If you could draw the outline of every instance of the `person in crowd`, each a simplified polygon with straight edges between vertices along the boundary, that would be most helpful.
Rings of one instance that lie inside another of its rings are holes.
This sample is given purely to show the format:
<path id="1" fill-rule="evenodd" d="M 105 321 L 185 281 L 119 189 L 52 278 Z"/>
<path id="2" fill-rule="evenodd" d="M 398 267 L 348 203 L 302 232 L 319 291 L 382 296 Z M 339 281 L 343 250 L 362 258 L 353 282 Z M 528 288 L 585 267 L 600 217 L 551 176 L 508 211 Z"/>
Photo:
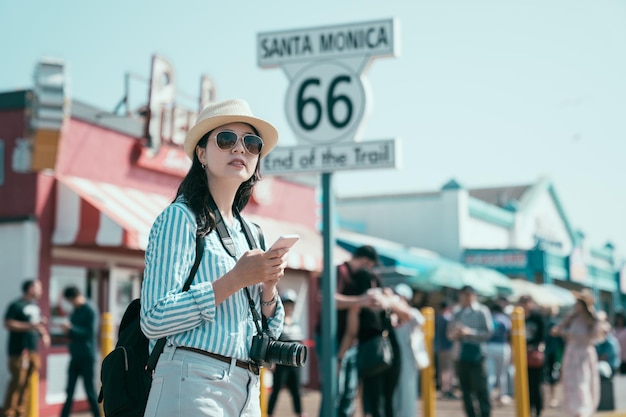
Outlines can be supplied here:
<path id="1" fill-rule="evenodd" d="M 494 301 L 500 307 L 502 311 L 507 317 L 511 317 L 513 311 L 516 306 L 507 296 L 501 295 L 496 297 Z M 514 385 L 515 367 L 512 360 L 506 367 L 507 387 L 507 391 L 505 394 L 508 398 L 512 398 L 514 394 Z M 504 400 L 506 403 L 506 398 Z"/>
<path id="2" fill-rule="evenodd" d="M 452 318 L 452 311 L 447 301 L 442 301 L 437 308 L 435 316 L 435 326 L 434 349 L 437 360 L 436 364 L 437 378 L 441 388 L 441 398 L 454 400 L 458 399 L 454 392 L 454 363 L 452 354 L 453 342 L 447 337 L 447 330 L 448 324 Z"/>
<path id="3" fill-rule="evenodd" d="M 485 305 L 478 303 L 476 293 L 473 287 L 467 285 L 460 289 L 460 304 L 448 326 L 447 332 L 449 338 L 455 342 L 456 374 L 461 388 L 464 408 L 467 417 L 490 417 L 491 408 L 485 362 L 485 342 L 491 338 L 493 331 L 493 320 L 489 310 Z M 478 401 L 478 410 L 475 406 L 474 399 Z"/>
<path id="4" fill-rule="evenodd" d="M 503 313 L 501 305 L 494 302 L 490 304 L 490 310 L 492 315 L 494 330 L 492 335 L 486 345 L 486 353 L 488 376 L 490 391 L 497 405 L 507 405 L 512 401 L 508 394 L 508 378 L 507 374 L 509 365 L 511 360 L 510 336 L 511 328 L 511 321 L 509 317 Z M 494 392 L 498 394 L 493 395 Z"/>
<path id="5" fill-rule="evenodd" d="M 558 324 L 559 318 L 558 318 L 560 310 L 558 306 L 552 306 L 548 308 L 547 332 L 545 350 L 545 358 L 546 364 L 545 369 L 549 390 L 550 399 L 549 406 L 553 408 L 558 407 L 560 403 L 557 393 L 556 387 L 560 380 L 563 353 L 564 349 L 564 342 L 563 338 L 552 333 L 552 328 Z"/>
<path id="6" fill-rule="evenodd" d="M 40 370 L 39 341 L 47 348 L 50 344 L 50 338 L 46 327 L 47 321 L 41 312 L 38 302 L 42 294 L 42 288 L 40 280 L 28 280 L 22 283 L 22 296 L 10 304 L 6 311 L 4 319 L 4 327 L 9 331 L 8 344 L 8 365 L 10 378 L 8 383 L 4 402 L 3 415 L 7 417 L 20 417 L 25 416 L 31 378 L 34 372 Z"/>
<path id="7" fill-rule="evenodd" d="M 339 348 L 339 361 L 353 346 L 356 339 L 359 345 L 382 334 L 386 330 L 393 347 L 393 366 L 379 374 L 361 378 L 362 386 L 362 404 L 364 415 L 368 417 L 393 417 L 393 394 L 396 387 L 400 373 L 400 349 L 395 334 L 390 328 L 396 321 L 398 326 L 413 317 L 408 303 L 396 302 L 390 297 L 391 293 L 382 289 L 379 279 L 374 273 L 368 270 L 362 269 L 355 274 L 353 281 L 353 296 L 359 296 L 367 293 L 375 294 L 380 298 L 383 310 L 364 307 L 357 305 L 349 308 L 345 333 Z M 392 314 L 398 316 L 392 318 Z"/>
<path id="8" fill-rule="evenodd" d="M 63 292 L 63 297 L 74 307 L 69 322 L 63 325 L 64 333 L 70 337 L 69 347 L 70 359 L 68 370 L 68 379 L 66 393 L 66 399 L 60 417 L 69 417 L 71 410 L 75 388 L 78 377 L 82 377 L 85 390 L 91 412 L 94 417 L 99 417 L 100 413 L 94 383 L 94 369 L 96 358 L 96 341 L 98 317 L 97 311 L 76 286 L 67 286 Z"/>
<path id="9" fill-rule="evenodd" d="M 564 338 L 566 343 L 562 366 L 561 382 L 563 390 L 563 407 L 567 415 L 575 417 L 588 417 L 593 415 L 598 405 L 600 397 L 600 386 L 597 353 L 595 349 L 595 344 L 598 339 L 600 331 L 600 323 L 595 312 L 593 296 L 589 291 L 585 290 L 576 294 L 577 299 L 572 312 L 565 317 L 559 324 L 552 329 L 552 334 L 559 335 Z"/>
<path id="10" fill-rule="evenodd" d="M 607 378 L 612 378 L 614 374 L 618 372 L 621 364 L 621 349 L 618 340 L 612 332 L 612 326 L 608 320 L 606 312 L 602 311 L 598 311 L 597 314 L 600 325 L 600 331 L 599 338 L 596 344 L 596 351 L 599 363 L 604 362 L 608 365 L 607 374 Z"/>
<path id="11" fill-rule="evenodd" d="M 348 309 L 355 307 L 366 307 L 381 310 L 381 299 L 377 294 L 367 293 L 355 295 L 354 282 L 354 275 L 361 270 L 372 270 L 379 262 L 378 254 L 375 248 L 369 245 L 363 245 L 356 249 L 349 260 L 337 266 L 336 271 L 336 286 L 335 298 L 337 313 L 337 330 L 336 335 L 338 348 L 345 335 L 346 324 Z M 336 406 L 338 417 L 351 417 L 356 409 L 356 401 L 359 383 L 357 368 L 357 351 L 356 342 L 339 357 L 338 370 L 338 391 L 336 399 Z M 321 357 L 321 320 L 317 321 L 316 332 L 318 343 L 316 343 L 318 356 Z M 326 408 L 322 402 L 320 409 L 320 413 Z"/>
<path id="12" fill-rule="evenodd" d="M 234 415 L 261 416 L 260 401 L 259 360 L 250 356 L 252 339 L 257 332 L 252 311 L 262 314 L 270 337 L 278 338 L 282 332 L 284 311 L 276 286 L 285 273 L 287 249 L 260 250 L 258 231 L 255 226 L 240 214 L 246 205 L 260 176 L 261 161 L 277 144 L 278 132 L 270 123 L 254 116 L 247 102 L 238 98 L 211 103 L 204 108 L 187 134 L 184 143 L 184 150 L 193 163 L 179 187 L 175 199 L 156 219 L 149 234 L 141 296 L 141 328 L 150 341 L 150 349 L 154 348 L 157 338 L 166 337 L 167 342 L 156 367 L 145 412 L 145 417 L 190 415 L 197 416 Z M 197 237 L 204 240 L 204 250 L 199 267 L 187 292 L 181 292 L 194 263 Z M 230 239 L 220 237 L 217 226 L 224 228 Z"/>
<path id="13" fill-rule="evenodd" d="M 545 321 L 533 299 L 530 295 L 524 295 L 519 298 L 518 303 L 524 310 L 525 317 L 526 344 L 528 352 L 535 351 L 543 352 L 545 357 L 545 340 L 546 334 Z M 542 389 L 545 361 L 539 366 L 533 366 L 529 363 L 527 368 L 528 376 L 529 396 L 531 416 L 535 417 L 539 417 L 543 410 L 544 402 Z"/>
<path id="14" fill-rule="evenodd" d="M 302 408 L 301 393 L 301 368 L 299 367 L 276 364 L 273 371 L 273 385 L 271 394 L 268 401 L 268 417 L 273 415 L 277 399 L 282 387 L 287 387 L 291 393 L 293 408 L 296 415 L 300 417 L 304 416 Z M 295 307 L 297 299 L 297 294 L 293 289 L 287 289 L 281 295 L 281 299 L 285 310 L 284 325 L 279 341 L 286 342 L 301 342 L 304 338 L 302 329 L 299 323 L 295 320 L 294 315 Z"/>
<path id="15" fill-rule="evenodd" d="M 614 322 L 614 326 L 612 331 L 614 335 L 619 342 L 621 355 L 620 356 L 620 373 L 626 376 L 626 313 L 620 311 L 615 314 Z"/>
<path id="16" fill-rule="evenodd" d="M 409 319 L 401 323 L 394 327 L 396 339 L 399 347 L 400 359 L 399 358 L 400 371 L 397 384 L 393 394 L 393 416 L 398 417 L 417 417 L 418 382 L 419 374 L 415 356 L 420 352 L 414 352 L 414 349 L 425 348 L 423 337 L 422 329 L 425 319 L 419 310 L 411 306 L 411 301 L 413 298 L 413 291 L 410 286 L 404 283 L 399 283 L 393 289 L 396 296 L 390 301 L 393 303 L 400 303 L 405 304 L 411 315 Z M 416 347 L 413 338 L 418 338 L 417 343 L 421 336 L 421 345 Z"/>

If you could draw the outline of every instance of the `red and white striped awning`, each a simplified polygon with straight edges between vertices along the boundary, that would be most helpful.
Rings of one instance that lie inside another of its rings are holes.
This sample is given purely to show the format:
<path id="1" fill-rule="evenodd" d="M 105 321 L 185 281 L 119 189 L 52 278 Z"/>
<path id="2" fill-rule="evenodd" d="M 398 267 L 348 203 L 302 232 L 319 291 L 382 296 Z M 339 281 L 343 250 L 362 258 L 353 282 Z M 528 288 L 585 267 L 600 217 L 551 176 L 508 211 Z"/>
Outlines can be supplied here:
<path id="1" fill-rule="evenodd" d="M 172 201 L 172 197 L 165 196 L 136 189 L 77 177 L 61 177 L 57 185 L 57 199 L 56 222 L 53 238 L 53 244 L 61 246 L 86 246 L 119 247 L 143 250 L 147 247 L 148 235 L 153 222 L 161 211 Z"/>
<path id="2" fill-rule="evenodd" d="M 128 187 L 76 177 L 66 176 L 58 179 L 56 221 L 52 244 L 59 246 L 94 247 L 110 247 L 145 250 L 147 246 L 149 231 L 155 219 L 172 200 L 174 195 L 169 197 Z M 323 247 L 320 233 L 302 224 L 289 223 L 265 217 L 247 215 L 245 216 L 262 227 L 268 248 L 280 234 L 299 234 L 301 238 L 289 253 L 288 266 L 293 269 L 311 271 L 321 271 L 323 262 Z M 334 253 L 335 264 L 349 259 L 350 253 L 337 246 Z"/>

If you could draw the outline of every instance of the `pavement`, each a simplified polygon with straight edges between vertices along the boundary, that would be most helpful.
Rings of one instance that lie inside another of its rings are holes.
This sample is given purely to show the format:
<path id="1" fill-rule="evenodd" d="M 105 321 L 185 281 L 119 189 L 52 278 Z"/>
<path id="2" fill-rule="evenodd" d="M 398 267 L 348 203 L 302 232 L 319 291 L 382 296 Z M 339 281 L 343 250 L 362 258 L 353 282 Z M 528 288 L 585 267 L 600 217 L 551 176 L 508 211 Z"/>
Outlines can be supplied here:
<path id="1" fill-rule="evenodd" d="M 596 413 L 595 417 L 626 417 L 626 375 L 620 375 L 615 378 L 614 383 L 616 406 L 617 412 L 600 412 Z M 462 405 L 460 400 L 444 400 L 438 398 L 435 403 L 435 416 L 452 417 L 464 417 Z M 302 389 L 302 401 L 303 411 L 310 417 L 318 417 L 321 400 L 321 394 L 319 390 Z M 292 409 L 291 397 L 287 389 L 283 389 L 278 398 L 276 407 L 273 416 L 282 417 L 296 416 Z M 501 406 L 493 406 L 491 417 L 516 417 L 515 401 L 510 404 Z M 561 407 L 550 408 L 546 406 L 541 417 L 565 417 L 566 415 Z M 90 413 L 73 413 L 71 417 L 91 417 Z M 357 403 L 357 410 L 355 417 L 361 417 L 360 398 Z M 418 399 L 418 409 L 420 416 L 424 415 L 421 403 Z M 560 390 L 557 385 L 557 397 L 560 397 Z M 551 399 L 546 394 L 546 402 Z"/>
<path id="2" fill-rule="evenodd" d="M 626 417 L 626 375 L 616 376 L 614 383 L 616 406 L 617 412 L 600 412 L 596 413 L 595 417 Z M 448 400 L 440 399 L 437 392 L 437 399 L 435 403 L 435 416 L 465 417 L 461 400 Z M 303 411 L 307 413 L 309 417 L 318 417 L 321 397 L 320 391 L 314 390 L 303 390 L 302 401 L 303 407 Z M 295 416 L 291 403 L 291 396 L 287 390 L 283 390 L 278 398 L 277 404 L 274 415 L 281 417 Z M 516 417 L 515 401 L 513 400 L 512 404 L 492 407 L 491 417 Z M 560 406 L 552 408 L 546 405 L 541 417 L 565 417 L 566 415 Z M 420 416 L 424 416 L 421 401 L 418 400 L 418 404 L 417 409 Z M 357 411 L 354 417 L 360 417 L 363 415 L 360 407 L 360 398 L 357 407 Z M 561 395 L 560 389 L 557 385 L 556 395 L 559 399 Z M 545 395 L 546 403 L 550 400 L 549 396 Z"/>

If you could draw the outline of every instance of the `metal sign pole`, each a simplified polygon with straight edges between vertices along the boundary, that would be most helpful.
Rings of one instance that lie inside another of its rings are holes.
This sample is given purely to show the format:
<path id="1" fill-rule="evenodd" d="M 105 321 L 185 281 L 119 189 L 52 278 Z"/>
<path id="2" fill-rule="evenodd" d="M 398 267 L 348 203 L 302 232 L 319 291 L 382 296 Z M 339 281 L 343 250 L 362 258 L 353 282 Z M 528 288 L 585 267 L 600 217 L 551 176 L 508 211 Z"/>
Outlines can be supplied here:
<path id="1" fill-rule="evenodd" d="M 290 82 L 286 97 L 286 116 L 298 142 L 296 147 L 280 147 L 262 161 L 265 174 L 292 174 L 300 172 L 320 172 L 322 176 L 323 214 L 323 249 L 324 257 L 322 283 L 321 346 L 322 401 L 321 415 L 325 417 L 337 416 L 336 401 L 339 390 L 337 374 L 337 316 L 335 295 L 337 280 L 333 252 L 335 246 L 334 209 L 335 201 L 332 188 L 332 172 L 341 170 L 397 167 L 399 149 L 395 139 L 360 142 L 361 127 L 369 112 L 368 87 L 364 75 L 371 61 L 377 57 L 396 57 L 398 52 L 399 27 L 395 18 L 371 21 L 282 31 L 263 32 L 257 35 L 257 64 L 263 68 L 282 67 Z"/>
<path id="2" fill-rule="evenodd" d="M 322 290 L 322 321 L 321 325 L 322 347 L 322 409 L 320 415 L 327 417 L 335 417 L 337 412 L 336 406 L 336 399 L 338 391 L 337 370 L 337 342 L 336 338 L 337 330 L 337 319 L 336 304 L 334 295 L 336 291 L 336 269 L 334 264 L 333 249 L 335 242 L 334 222 L 333 218 L 335 201 L 332 186 L 332 173 L 322 173 L 323 217 L 323 250 L 324 256 Z"/>

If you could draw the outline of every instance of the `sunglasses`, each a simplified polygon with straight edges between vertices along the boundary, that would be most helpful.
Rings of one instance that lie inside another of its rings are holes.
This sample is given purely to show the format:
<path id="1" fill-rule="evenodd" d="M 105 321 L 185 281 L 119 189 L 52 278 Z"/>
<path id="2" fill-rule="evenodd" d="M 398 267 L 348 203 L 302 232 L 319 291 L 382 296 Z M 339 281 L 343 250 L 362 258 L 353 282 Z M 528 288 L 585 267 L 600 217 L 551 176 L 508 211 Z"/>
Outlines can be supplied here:
<path id="1" fill-rule="evenodd" d="M 215 135 L 216 143 L 219 149 L 228 151 L 235 147 L 239 140 L 239 136 L 235 132 L 229 131 L 220 131 Z M 263 142 L 259 136 L 251 134 L 246 134 L 241 137 L 241 139 L 246 150 L 253 155 L 258 155 L 261 153 Z"/>

